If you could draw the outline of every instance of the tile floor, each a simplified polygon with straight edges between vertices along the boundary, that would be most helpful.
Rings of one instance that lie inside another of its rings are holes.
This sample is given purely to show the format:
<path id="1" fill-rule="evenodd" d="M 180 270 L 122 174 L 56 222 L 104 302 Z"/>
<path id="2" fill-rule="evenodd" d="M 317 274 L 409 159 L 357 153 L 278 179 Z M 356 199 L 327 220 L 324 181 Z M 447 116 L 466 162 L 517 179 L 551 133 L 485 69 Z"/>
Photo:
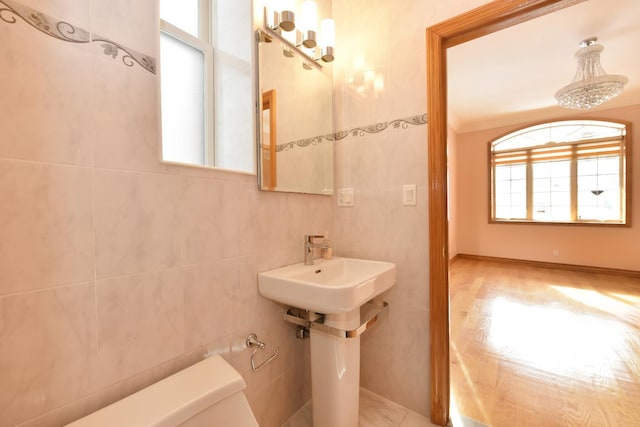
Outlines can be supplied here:
<path id="1" fill-rule="evenodd" d="M 430 427 L 434 426 L 427 418 L 403 407 L 369 391 L 361 388 L 360 395 L 360 404 L 359 427 Z M 308 403 L 296 414 L 281 427 L 312 427 L 311 403 Z"/>

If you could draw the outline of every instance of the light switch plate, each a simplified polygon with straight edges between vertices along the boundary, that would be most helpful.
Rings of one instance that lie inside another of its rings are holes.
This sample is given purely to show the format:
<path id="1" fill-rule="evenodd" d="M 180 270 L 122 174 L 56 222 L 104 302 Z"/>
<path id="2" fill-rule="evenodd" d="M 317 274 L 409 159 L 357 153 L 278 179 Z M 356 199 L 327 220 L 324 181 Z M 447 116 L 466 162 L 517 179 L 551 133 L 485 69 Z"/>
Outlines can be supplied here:
<path id="1" fill-rule="evenodd" d="M 416 185 L 412 184 L 413 185 L 402 185 L 402 198 L 404 206 L 416 206 L 417 202 Z"/>
<path id="2" fill-rule="evenodd" d="M 337 206 L 346 207 L 350 207 L 354 206 L 354 193 L 353 188 L 343 188 L 337 190 Z"/>

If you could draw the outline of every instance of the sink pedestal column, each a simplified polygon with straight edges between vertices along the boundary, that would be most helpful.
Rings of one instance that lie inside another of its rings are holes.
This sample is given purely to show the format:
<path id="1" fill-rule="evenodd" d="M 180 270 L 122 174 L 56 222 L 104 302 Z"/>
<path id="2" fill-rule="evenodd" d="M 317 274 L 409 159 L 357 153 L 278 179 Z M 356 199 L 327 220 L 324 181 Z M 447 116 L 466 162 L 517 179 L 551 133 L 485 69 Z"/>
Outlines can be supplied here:
<path id="1" fill-rule="evenodd" d="M 341 338 L 318 331 L 312 328 L 310 332 L 312 384 L 313 427 L 357 427 L 359 410 L 360 337 L 348 338 Z M 344 330 L 353 330 L 360 326 L 360 308 L 341 314 L 325 314 L 325 325 Z"/>

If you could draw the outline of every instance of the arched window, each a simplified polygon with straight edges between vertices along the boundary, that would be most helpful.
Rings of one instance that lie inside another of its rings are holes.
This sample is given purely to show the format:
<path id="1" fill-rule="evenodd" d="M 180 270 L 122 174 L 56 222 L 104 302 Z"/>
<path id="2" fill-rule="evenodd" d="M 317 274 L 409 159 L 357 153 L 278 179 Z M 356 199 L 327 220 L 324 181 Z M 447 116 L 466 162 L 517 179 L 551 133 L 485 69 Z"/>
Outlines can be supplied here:
<path id="1" fill-rule="evenodd" d="M 622 122 L 591 120 L 566 120 L 535 125 L 516 131 L 490 142 L 491 180 L 491 222 L 501 222 L 604 224 L 628 225 L 628 214 L 630 203 L 629 173 L 630 169 L 630 125 Z"/>

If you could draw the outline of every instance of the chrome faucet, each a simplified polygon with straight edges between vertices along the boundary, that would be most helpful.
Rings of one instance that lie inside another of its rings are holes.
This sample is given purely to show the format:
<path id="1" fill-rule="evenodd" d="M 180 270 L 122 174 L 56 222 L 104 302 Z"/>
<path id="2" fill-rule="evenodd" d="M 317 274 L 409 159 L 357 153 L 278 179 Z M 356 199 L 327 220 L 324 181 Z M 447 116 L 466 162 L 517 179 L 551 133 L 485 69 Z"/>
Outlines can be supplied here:
<path id="1" fill-rule="evenodd" d="M 328 249 L 328 243 L 326 240 L 321 243 L 314 243 L 314 239 L 323 239 L 326 237 L 323 235 L 305 235 L 304 252 L 304 261 L 305 265 L 313 265 L 313 248 L 320 248 L 324 250 Z"/>

